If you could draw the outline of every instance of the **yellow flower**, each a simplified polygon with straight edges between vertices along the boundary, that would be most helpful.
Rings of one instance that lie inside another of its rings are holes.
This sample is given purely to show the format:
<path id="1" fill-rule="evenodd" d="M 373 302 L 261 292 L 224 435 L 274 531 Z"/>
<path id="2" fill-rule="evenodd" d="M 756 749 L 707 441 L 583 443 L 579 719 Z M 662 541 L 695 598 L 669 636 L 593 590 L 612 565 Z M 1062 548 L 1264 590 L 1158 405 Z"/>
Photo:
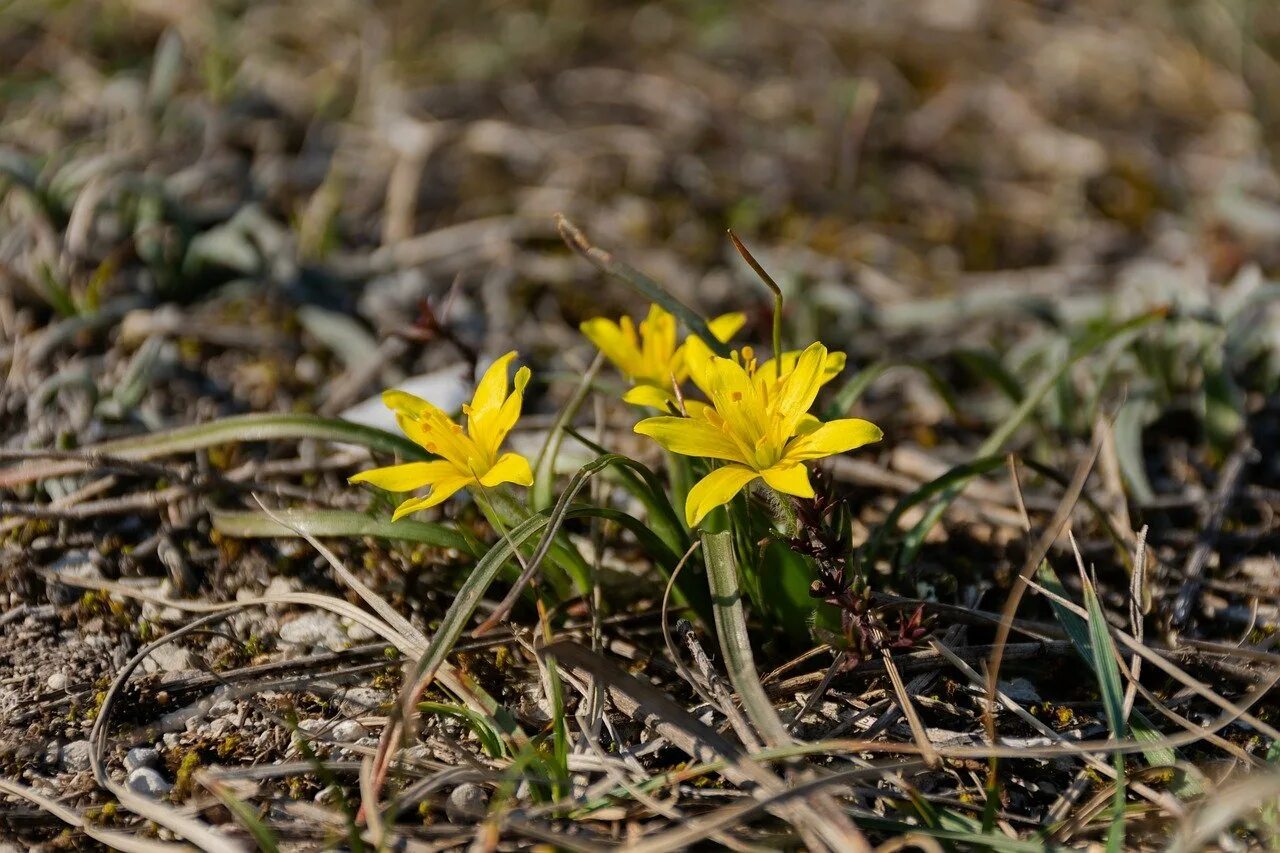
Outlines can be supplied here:
<path id="1" fill-rule="evenodd" d="M 513 390 L 508 394 L 508 368 L 517 353 L 513 351 L 496 360 L 488 369 L 478 384 L 471 403 L 462 407 L 468 423 L 465 430 L 434 405 L 406 392 L 391 389 L 383 393 L 383 402 L 396 413 L 398 425 L 409 438 L 440 459 L 405 463 L 364 471 L 350 478 L 350 483 L 367 482 L 388 491 L 405 492 L 430 486 L 431 490 L 425 497 L 407 499 L 394 510 L 393 521 L 413 512 L 439 504 L 463 487 L 492 487 L 506 482 L 528 487 L 534 480 L 528 459 L 514 452 L 499 453 L 502 443 L 521 414 L 524 389 L 530 377 L 530 370 L 523 366 L 515 373 Z"/>
<path id="2" fill-rule="evenodd" d="M 711 472 L 689 491 L 685 509 L 687 523 L 693 527 L 713 509 L 730 501 L 746 485 L 761 478 L 776 491 L 808 499 L 814 496 L 804 462 L 842 453 L 881 439 L 882 431 L 863 419 L 840 419 L 824 423 L 808 413 L 821 386 L 831 379 L 832 354 L 817 342 L 792 358 L 783 355 L 781 376 L 777 364 L 756 366 L 748 349 L 733 360 L 714 356 L 694 358 L 689 364 L 695 380 L 708 396 L 710 404 L 689 409 L 691 417 L 652 417 L 637 423 L 635 432 L 651 437 L 670 452 L 729 462 Z"/>
<path id="3" fill-rule="evenodd" d="M 685 354 L 689 341 L 696 341 L 706 347 L 700 339 L 691 335 L 682 346 L 677 344 L 677 323 L 675 317 L 654 303 L 637 329 L 630 317 L 623 317 L 616 323 L 604 318 L 595 318 L 581 324 L 580 330 L 634 385 L 622 398 L 629 403 L 665 410 L 675 399 L 674 388 L 688 377 Z M 727 341 L 745 324 L 745 316 L 739 312 L 720 316 L 709 322 L 708 327 L 719 341 Z"/>

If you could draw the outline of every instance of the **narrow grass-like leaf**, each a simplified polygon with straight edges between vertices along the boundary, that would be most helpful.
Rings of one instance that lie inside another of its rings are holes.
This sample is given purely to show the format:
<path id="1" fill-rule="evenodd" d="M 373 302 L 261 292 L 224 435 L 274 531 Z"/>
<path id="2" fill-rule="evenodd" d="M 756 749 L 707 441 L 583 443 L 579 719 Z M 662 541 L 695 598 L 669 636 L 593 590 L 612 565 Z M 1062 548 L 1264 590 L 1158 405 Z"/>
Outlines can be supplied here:
<path id="1" fill-rule="evenodd" d="M 433 701 L 421 701 L 416 705 L 420 712 L 454 717 L 465 723 L 476 735 L 489 758 L 499 759 L 504 757 L 503 732 L 494 721 L 465 706 Z"/>
<path id="2" fill-rule="evenodd" d="M 316 509 L 284 509 L 275 511 L 284 523 L 274 520 L 263 512 L 214 509 L 210 514 L 214 529 L 222 535 L 244 538 L 293 538 L 305 533 L 315 537 L 366 537 L 413 542 L 435 547 L 452 549 L 475 555 L 480 553 L 481 547 L 474 540 L 455 529 L 439 524 L 408 519 L 393 522 L 388 518 L 372 517 L 364 513 L 342 510 Z"/>
<path id="3" fill-rule="evenodd" d="M 1009 416 L 994 430 L 975 452 L 975 458 L 988 457 L 999 452 L 1063 378 L 1075 363 L 1111 342 L 1165 316 L 1163 311 L 1152 311 L 1122 322 L 1091 330 L 1073 345 L 1067 357 L 1062 359 L 1044 375 Z M 925 538 L 958 495 L 962 492 L 967 479 L 954 484 L 943 492 L 921 520 L 904 539 L 900 560 L 904 566 L 913 560 Z"/>
<path id="4" fill-rule="evenodd" d="M 913 507 L 943 493 L 949 493 L 954 489 L 958 495 L 971 479 L 1001 467 L 1005 461 L 1003 456 L 993 455 L 955 466 L 938 478 L 922 485 L 899 500 L 885 520 L 880 524 L 863 552 L 863 567 L 870 567 L 881 554 L 890 535 L 896 530 L 898 522 L 905 513 Z"/>
<path id="5" fill-rule="evenodd" d="M 259 817 L 256 811 L 248 804 L 233 794 L 227 785 L 211 777 L 205 771 L 198 771 L 195 778 L 198 784 L 210 791 L 236 818 L 248 831 L 254 839 L 258 849 L 264 853 L 278 853 L 279 845 L 275 835 L 271 830 Z"/>
<path id="6" fill-rule="evenodd" d="M 107 442 L 82 448 L 87 455 L 97 454 L 132 460 L 147 460 L 172 454 L 188 452 L 222 444 L 283 439 L 315 439 L 363 446 L 375 451 L 395 454 L 406 460 L 424 460 L 428 458 L 426 451 L 405 437 L 379 429 L 339 419 L 301 414 L 251 414 L 223 418 L 203 424 Z M 91 460 L 64 460 L 31 462 L 0 470 L 0 488 L 8 488 L 37 480 L 80 472 L 91 466 Z"/>
<path id="7" fill-rule="evenodd" d="M 779 746 L 790 742 L 790 737 L 761 684 L 753 657 L 741 600 L 738 573 L 731 534 L 727 532 L 702 534 L 704 555 L 712 597 L 718 638 L 730 679 L 743 705 L 745 712 L 768 745 Z"/>
<path id="8" fill-rule="evenodd" d="M 1087 577 L 1082 577 L 1093 664 L 1099 685 L 1103 706 L 1113 738 L 1118 741 L 1124 738 L 1127 727 L 1124 712 L 1124 688 L 1119 672 L 1115 650 L 1100 603 L 1092 584 Z M 1113 759 L 1116 772 L 1112 822 L 1108 835 L 1108 850 L 1117 853 L 1123 849 L 1125 830 L 1125 761 L 1122 755 L 1116 754 Z"/>
<path id="9" fill-rule="evenodd" d="M 529 495 L 531 507 L 535 510 L 547 509 L 553 502 L 553 491 L 555 480 L 555 464 L 563 435 L 586 399 L 604 359 L 603 354 L 597 354 L 572 395 L 558 414 L 548 433 L 546 440 L 536 460 L 534 483 Z"/>
<path id="10" fill-rule="evenodd" d="M 1050 605 L 1057 620 L 1067 634 L 1078 654 L 1092 668 L 1094 664 L 1093 648 L 1089 628 L 1085 620 L 1050 597 Z M 1142 712 L 1134 707 L 1129 716 L 1129 723 L 1133 739 L 1155 743 L 1164 740 L 1164 736 Z M 1173 748 L 1161 745 L 1142 751 L 1146 762 L 1153 767 L 1170 767 L 1179 763 L 1179 757 Z M 1047 561 L 1041 561 L 1037 575 L 1040 584 L 1055 595 L 1067 598 L 1066 591 L 1056 573 Z M 1196 779 L 1188 777 L 1176 789 L 1177 793 L 1185 797 L 1203 792 Z"/>

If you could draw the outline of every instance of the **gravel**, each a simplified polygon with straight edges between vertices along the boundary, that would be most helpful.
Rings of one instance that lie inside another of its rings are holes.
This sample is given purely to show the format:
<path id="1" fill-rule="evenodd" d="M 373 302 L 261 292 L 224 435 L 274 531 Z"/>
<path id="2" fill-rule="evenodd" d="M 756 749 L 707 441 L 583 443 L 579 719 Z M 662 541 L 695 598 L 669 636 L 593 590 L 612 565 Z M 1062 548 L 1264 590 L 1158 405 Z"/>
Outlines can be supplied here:
<path id="1" fill-rule="evenodd" d="M 487 790 L 478 785 L 471 783 L 464 783 L 455 788 L 450 794 L 445 805 L 446 815 L 451 822 L 462 824 L 474 819 L 486 812 L 489 800 L 489 795 Z"/>
<path id="2" fill-rule="evenodd" d="M 129 773 L 126 783 L 131 790 L 137 793 L 157 800 L 172 791 L 172 785 L 156 770 L 150 767 L 143 766 L 135 769 Z"/>
<path id="3" fill-rule="evenodd" d="M 74 550 L 66 553 L 48 568 L 51 573 L 63 577 L 89 579 L 99 579 L 103 576 L 88 551 Z M 69 605 L 80 599 L 84 591 L 80 588 L 51 581 L 47 584 L 46 595 L 51 604 L 62 606 Z"/>
<path id="4" fill-rule="evenodd" d="M 129 750 L 125 755 L 124 763 L 127 770 L 132 771 L 145 767 L 156 768 L 161 764 L 161 755 L 157 750 L 151 747 L 138 747 Z"/>
<path id="5" fill-rule="evenodd" d="M 349 644 L 347 636 L 336 617 L 326 613 L 315 612 L 304 614 L 282 626 L 279 633 L 280 640 L 286 644 L 302 647 L 322 647 L 330 651 L 339 651 Z"/>
<path id="6" fill-rule="evenodd" d="M 59 762 L 64 769 L 73 772 L 81 772 L 89 770 L 91 765 L 90 758 L 92 747 L 88 740 L 77 740 L 62 746 L 59 752 Z"/>

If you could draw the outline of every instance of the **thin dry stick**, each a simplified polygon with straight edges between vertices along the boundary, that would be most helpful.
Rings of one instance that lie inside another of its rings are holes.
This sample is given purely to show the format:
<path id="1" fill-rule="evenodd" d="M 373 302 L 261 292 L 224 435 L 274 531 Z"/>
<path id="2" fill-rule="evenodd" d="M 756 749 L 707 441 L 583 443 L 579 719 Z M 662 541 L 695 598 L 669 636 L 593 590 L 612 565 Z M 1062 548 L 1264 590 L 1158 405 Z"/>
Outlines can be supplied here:
<path id="1" fill-rule="evenodd" d="M 913 737 L 919 747 L 927 765 L 932 769 L 936 769 L 940 764 L 940 759 L 929 738 L 907 691 L 889 650 L 885 649 L 882 653 L 887 673 L 894 688 L 898 703 L 911 729 Z"/>
<path id="2" fill-rule="evenodd" d="M 1032 575 L 1070 520 L 1073 511 L 1101 448 L 1102 433 L 1095 431 L 1089 452 L 1078 466 L 1050 523 L 1027 557 L 1014 584 L 1001 615 L 987 672 L 987 703 L 984 716 L 989 738 L 994 744 L 996 738 L 994 711 L 1000 666 L 1015 614 Z"/>

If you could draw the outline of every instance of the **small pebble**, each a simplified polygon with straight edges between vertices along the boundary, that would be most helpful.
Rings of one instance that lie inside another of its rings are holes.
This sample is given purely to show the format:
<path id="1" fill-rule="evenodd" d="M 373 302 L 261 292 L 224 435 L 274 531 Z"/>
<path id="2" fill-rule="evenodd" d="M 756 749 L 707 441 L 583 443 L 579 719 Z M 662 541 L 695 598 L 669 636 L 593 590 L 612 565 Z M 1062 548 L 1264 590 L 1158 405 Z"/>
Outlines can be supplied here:
<path id="1" fill-rule="evenodd" d="M 48 677 L 46 684 L 47 688 L 52 691 L 60 691 L 64 689 L 68 680 L 64 673 L 54 673 Z"/>
<path id="2" fill-rule="evenodd" d="M 487 790 L 478 785 L 471 783 L 465 783 L 456 787 L 450 794 L 445 805 L 445 812 L 449 820 L 455 823 L 462 824 L 486 813 L 489 800 L 489 795 Z"/>
<path id="3" fill-rule="evenodd" d="M 64 745 L 59 752 L 60 763 L 64 769 L 73 772 L 81 772 L 90 769 L 90 755 L 92 747 L 88 740 L 77 740 Z"/>
<path id="4" fill-rule="evenodd" d="M 93 579 L 102 578 L 101 572 L 92 560 L 91 554 L 87 551 L 75 550 L 68 552 L 49 567 L 51 573 L 72 578 Z M 84 593 L 84 589 L 50 580 L 46 588 L 46 596 L 51 604 L 62 606 L 71 604 L 79 600 Z"/>
<path id="5" fill-rule="evenodd" d="M 337 724 L 333 729 L 331 735 L 334 740 L 341 742 L 352 742 L 360 739 L 368 734 L 368 730 L 361 724 L 354 720 L 346 720 Z"/>
<path id="6" fill-rule="evenodd" d="M 189 669 L 192 667 L 190 654 L 187 649 L 172 643 L 168 643 L 155 649 L 143 662 L 143 669 L 150 673 L 159 671 L 171 673 Z"/>
<path id="7" fill-rule="evenodd" d="M 129 773 L 126 783 L 131 790 L 137 793 L 154 799 L 158 799 L 171 791 L 173 786 L 158 772 L 153 767 L 137 767 Z"/>
<path id="8" fill-rule="evenodd" d="M 354 687 L 347 690 L 342 697 L 339 704 L 339 709 L 342 714 L 348 716 L 379 712 L 385 704 L 392 700 L 390 692 L 364 687 Z"/>
<path id="9" fill-rule="evenodd" d="M 348 645 L 347 637 L 336 618 L 326 613 L 307 613 L 285 624 L 280 628 L 279 635 L 282 642 L 297 646 L 323 646 L 332 651 L 341 650 Z"/>
<path id="10" fill-rule="evenodd" d="M 149 747 L 136 747 L 127 752 L 124 760 L 124 764 L 127 770 L 132 771 L 142 767 L 157 768 L 161 762 L 161 756 L 156 749 Z"/>

